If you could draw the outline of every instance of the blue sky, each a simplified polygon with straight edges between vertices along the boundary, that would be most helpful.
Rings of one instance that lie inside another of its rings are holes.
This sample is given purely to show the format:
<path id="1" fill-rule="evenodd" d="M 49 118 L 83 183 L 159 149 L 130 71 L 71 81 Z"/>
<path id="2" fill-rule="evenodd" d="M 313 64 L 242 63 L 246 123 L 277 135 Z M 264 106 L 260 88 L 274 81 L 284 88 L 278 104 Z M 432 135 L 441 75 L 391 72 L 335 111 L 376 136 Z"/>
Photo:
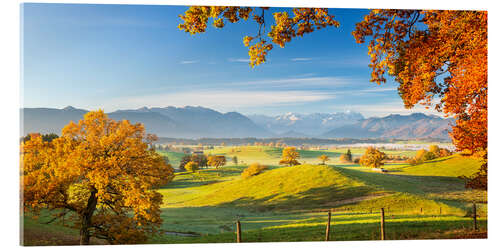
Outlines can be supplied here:
<path id="1" fill-rule="evenodd" d="M 369 58 L 365 44 L 357 44 L 351 34 L 356 22 L 360 21 L 369 10 L 337 9 L 331 10 L 341 24 L 340 28 L 327 28 L 293 41 L 283 49 L 277 46 L 270 52 L 267 63 L 252 69 L 248 64 L 248 49 L 243 46 L 242 39 L 245 35 L 255 35 L 258 30 L 254 22 L 229 24 L 223 29 L 208 28 L 207 32 L 193 36 L 178 29 L 179 15 L 188 8 L 183 6 L 105 5 L 24 4 L 22 8 L 22 55 L 23 67 L 22 106 L 62 108 L 69 105 L 86 109 L 104 109 L 107 113 L 119 109 L 130 109 L 143 107 L 188 106 L 204 106 L 223 112 L 236 111 L 246 114 L 266 114 L 271 115 L 293 112 L 301 113 L 357 111 L 366 116 L 381 116 L 393 113 L 407 114 L 413 112 L 433 113 L 419 107 L 413 110 L 405 110 L 396 89 L 398 85 L 392 81 L 380 86 L 370 82 Z M 268 16 L 267 22 L 274 21 Z"/>

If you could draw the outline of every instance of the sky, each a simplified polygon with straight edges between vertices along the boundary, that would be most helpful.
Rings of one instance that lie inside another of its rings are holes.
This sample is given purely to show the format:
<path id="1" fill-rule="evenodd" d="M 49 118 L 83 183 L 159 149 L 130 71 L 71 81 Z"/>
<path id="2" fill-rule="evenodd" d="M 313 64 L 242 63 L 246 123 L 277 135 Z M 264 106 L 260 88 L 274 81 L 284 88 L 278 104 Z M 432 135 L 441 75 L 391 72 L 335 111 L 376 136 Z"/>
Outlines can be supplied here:
<path id="1" fill-rule="evenodd" d="M 236 111 L 245 114 L 277 115 L 289 112 L 300 113 L 328 113 L 353 111 L 362 113 L 365 117 L 422 112 L 430 114 L 439 114 L 420 107 L 409 110 L 405 109 L 397 91 L 397 84 L 390 77 L 387 83 L 380 85 L 370 82 L 369 58 L 366 44 L 357 44 L 351 34 L 355 26 L 369 10 L 361 9 L 330 9 L 342 26 L 323 29 L 294 40 L 283 48 L 277 46 L 269 53 L 266 63 L 252 69 L 248 64 L 248 49 L 242 44 L 242 38 L 247 35 L 252 36 L 257 33 L 257 26 L 253 21 L 227 25 L 223 30 L 209 27 L 205 33 L 192 35 L 176 28 L 181 21 L 179 17 L 188 7 L 179 6 L 48 4 L 30 4 L 22 5 L 21 45 L 22 75 L 21 98 L 23 107 L 38 107 L 61 108 L 69 106 L 90 110 L 103 109 L 106 113 L 121 109 L 134 109 L 143 107 L 190 106 L 202 106 L 222 112 Z M 274 20 L 269 16 L 265 19 L 269 24 Z"/>

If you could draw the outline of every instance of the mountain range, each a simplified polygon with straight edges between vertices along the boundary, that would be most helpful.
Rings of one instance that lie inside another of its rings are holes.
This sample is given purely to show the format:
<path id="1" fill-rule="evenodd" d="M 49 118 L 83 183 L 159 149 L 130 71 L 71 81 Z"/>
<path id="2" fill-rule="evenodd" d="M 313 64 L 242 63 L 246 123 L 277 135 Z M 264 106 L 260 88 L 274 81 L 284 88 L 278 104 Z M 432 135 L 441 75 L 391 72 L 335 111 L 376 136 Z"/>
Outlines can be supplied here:
<path id="1" fill-rule="evenodd" d="M 347 111 L 349 112 L 300 114 L 291 112 L 281 115 L 274 116 L 258 115 L 249 115 L 248 117 L 257 124 L 276 134 L 283 135 L 301 134 L 306 137 L 316 136 L 327 132 L 332 129 L 340 127 L 354 124 L 365 118 L 360 113 Z"/>
<path id="2" fill-rule="evenodd" d="M 440 117 L 432 115 L 426 115 L 422 113 L 415 113 L 408 115 L 404 115 L 394 114 L 379 118 L 375 117 L 361 120 L 354 124 L 335 128 L 321 135 L 327 138 L 397 138 L 399 139 L 426 138 L 450 139 L 448 133 L 453 122 L 453 119 L 444 119 Z"/>
<path id="3" fill-rule="evenodd" d="M 365 119 L 361 114 L 356 112 L 322 113 L 307 114 L 289 113 L 277 116 L 255 115 L 246 116 L 237 112 L 222 113 L 209 108 L 188 106 L 184 107 L 175 107 L 170 106 L 162 108 L 150 108 L 144 107 L 139 109 L 121 110 L 107 113 L 110 118 L 117 120 L 128 120 L 133 123 L 144 123 L 147 133 L 153 133 L 160 137 L 183 138 L 244 138 L 248 137 L 263 138 L 304 138 L 308 137 L 323 138 L 396 138 L 401 139 L 424 138 L 430 138 L 449 139 L 447 132 L 450 128 L 451 120 L 419 113 L 408 115 L 391 115 L 379 118 L 375 117 Z M 21 120 L 23 127 L 21 133 L 25 135 L 32 132 L 60 134 L 61 129 L 70 121 L 79 121 L 87 111 L 69 106 L 63 109 L 47 108 L 21 108 Z"/>

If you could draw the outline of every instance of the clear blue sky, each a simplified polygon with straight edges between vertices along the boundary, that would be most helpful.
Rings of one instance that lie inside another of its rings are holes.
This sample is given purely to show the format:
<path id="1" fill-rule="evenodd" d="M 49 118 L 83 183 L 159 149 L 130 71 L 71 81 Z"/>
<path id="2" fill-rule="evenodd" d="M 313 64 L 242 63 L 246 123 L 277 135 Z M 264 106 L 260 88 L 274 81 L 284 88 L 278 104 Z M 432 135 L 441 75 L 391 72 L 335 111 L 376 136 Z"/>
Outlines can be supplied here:
<path id="1" fill-rule="evenodd" d="M 69 105 L 86 109 L 103 109 L 107 112 L 122 109 L 174 106 L 204 106 L 223 112 L 236 111 L 246 114 L 266 114 L 270 115 L 292 112 L 302 113 L 356 111 L 366 116 L 379 116 L 395 113 L 405 114 L 425 110 L 420 107 L 413 111 L 405 110 L 396 89 L 397 84 L 392 81 L 380 86 L 370 82 L 369 58 L 365 44 L 357 44 L 351 34 L 356 22 L 360 21 L 369 10 L 339 9 L 331 10 L 341 24 L 340 28 L 328 28 L 295 40 L 282 49 L 277 46 L 270 52 L 267 63 L 253 69 L 248 66 L 248 49 L 243 46 L 242 39 L 245 35 L 255 35 L 257 28 L 253 22 L 229 24 L 223 29 L 208 28 L 207 32 L 193 36 L 178 29 L 179 15 L 188 8 L 184 6 L 24 4 L 22 8 L 23 38 L 23 107 L 45 107 L 62 108 Z M 274 21 L 269 17 L 266 22 Z"/>

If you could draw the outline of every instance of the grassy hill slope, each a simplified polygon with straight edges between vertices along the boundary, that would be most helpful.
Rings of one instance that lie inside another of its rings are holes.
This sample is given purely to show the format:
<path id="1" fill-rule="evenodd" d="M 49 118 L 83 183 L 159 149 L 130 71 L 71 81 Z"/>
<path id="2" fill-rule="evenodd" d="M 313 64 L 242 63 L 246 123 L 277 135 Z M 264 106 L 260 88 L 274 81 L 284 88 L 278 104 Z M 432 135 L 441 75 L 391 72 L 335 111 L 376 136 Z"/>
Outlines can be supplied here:
<path id="1" fill-rule="evenodd" d="M 253 209 L 257 208 L 292 209 L 313 208 L 329 206 L 333 203 L 343 200 L 374 194 L 375 188 L 345 176 L 333 167 L 313 165 L 300 165 L 292 167 L 286 167 L 269 170 L 259 175 L 245 179 L 237 177 L 233 180 L 207 185 L 197 186 L 182 194 L 176 193 L 175 201 L 169 200 L 169 188 L 160 191 L 165 194 L 167 207 L 190 206 L 204 206 L 227 205 Z M 188 196 L 184 200 L 180 195 Z"/>
<path id="2" fill-rule="evenodd" d="M 451 156 L 435 159 L 418 165 L 412 166 L 408 166 L 400 169 L 401 174 L 413 175 L 426 176 L 436 176 L 457 177 L 462 175 L 469 176 L 477 172 L 481 164 L 480 159 L 476 158 L 468 157 L 461 156 L 460 154 L 456 154 Z"/>
<path id="3" fill-rule="evenodd" d="M 233 147 L 222 147 L 211 150 L 207 150 L 206 153 L 211 154 L 220 154 L 225 155 L 229 157 L 237 156 L 240 162 L 243 162 L 249 164 L 253 162 L 259 162 L 264 164 L 273 165 L 278 165 L 278 163 L 281 158 L 282 148 L 263 146 L 237 146 Z M 320 163 L 319 156 L 323 154 L 329 156 L 331 159 L 340 157 L 340 153 L 321 150 L 298 150 L 300 157 L 299 162 L 304 163 L 310 163 L 315 164 Z"/>

